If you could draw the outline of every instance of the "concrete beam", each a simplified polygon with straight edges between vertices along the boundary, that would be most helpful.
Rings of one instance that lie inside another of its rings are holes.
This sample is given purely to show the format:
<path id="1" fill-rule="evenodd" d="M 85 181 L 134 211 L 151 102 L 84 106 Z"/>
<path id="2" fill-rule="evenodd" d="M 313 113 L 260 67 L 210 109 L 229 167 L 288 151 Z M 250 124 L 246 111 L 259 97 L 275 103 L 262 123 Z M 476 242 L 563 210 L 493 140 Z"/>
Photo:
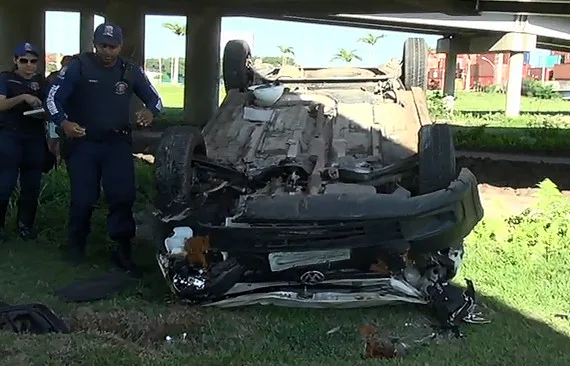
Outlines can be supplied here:
<path id="1" fill-rule="evenodd" d="M 45 72 L 45 10 L 42 5 L 32 2 L 23 7 L 20 2 L 7 0 L 0 1 L 0 34 L 3 38 L 0 42 L 0 71 L 10 70 L 13 65 L 13 55 L 16 45 L 23 42 L 30 42 L 36 47 L 40 53 L 38 72 L 43 75 Z"/>
<path id="2" fill-rule="evenodd" d="M 474 54 L 500 52 L 524 52 L 536 50 L 537 39 L 536 35 L 521 33 L 508 33 L 485 36 L 479 36 L 465 37 L 459 36 L 451 38 L 442 38 L 437 41 L 437 52 L 444 53 L 449 53 L 451 48 L 459 54 Z M 451 43 L 453 39 L 454 44 Z"/>
<path id="3" fill-rule="evenodd" d="M 80 52 L 93 52 L 93 42 L 94 20 L 94 12 L 83 12 L 83 10 L 80 14 Z"/>
<path id="4" fill-rule="evenodd" d="M 198 126 L 206 124 L 213 116 L 219 103 L 220 57 L 220 45 L 221 17 L 218 13 L 210 12 L 205 12 L 198 14 L 193 14 L 187 17 L 186 50 L 184 93 L 184 118 L 186 123 Z"/>

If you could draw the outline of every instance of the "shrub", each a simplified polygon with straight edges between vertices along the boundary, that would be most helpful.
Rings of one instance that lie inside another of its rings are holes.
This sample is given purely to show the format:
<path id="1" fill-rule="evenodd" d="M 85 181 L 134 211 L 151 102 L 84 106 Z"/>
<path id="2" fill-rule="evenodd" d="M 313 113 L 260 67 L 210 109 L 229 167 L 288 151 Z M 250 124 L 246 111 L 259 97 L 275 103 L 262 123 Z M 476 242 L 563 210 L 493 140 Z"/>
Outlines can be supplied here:
<path id="1" fill-rule="evenodd" d="M 553 89 L 552 85 L 545 85 L 540 81 L 528 78 L 523 80 L 521 92 L 523 96 L 533 97 L 541 99 L 556 99 L 561 98 L 559 93 Z"/>

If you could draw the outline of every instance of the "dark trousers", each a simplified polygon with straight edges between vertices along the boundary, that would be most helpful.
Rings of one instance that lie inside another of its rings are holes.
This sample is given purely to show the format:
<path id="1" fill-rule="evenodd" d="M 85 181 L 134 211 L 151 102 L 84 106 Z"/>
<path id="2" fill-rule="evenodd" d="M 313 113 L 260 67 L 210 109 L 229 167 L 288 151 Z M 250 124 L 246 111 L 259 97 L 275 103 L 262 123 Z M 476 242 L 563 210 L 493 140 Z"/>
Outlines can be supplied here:
<path id="1" fill-rule="evenodd" d="M 90 232 L 90 222 L 94 206 L 99 198 L 101 183 L 109 209 L 107 217 L 107 225 L 109 237 L 113 240 L 119 242 L 131 239 L 135 234 L 135 224 L 133 216 L 133 207 L 136 197 L 134 159 L 132 155 L 130 137 L 123 136 L 109 139 L 104 141 L 72 140 L 67 143 L 66 162 L 71 184 L 71 201 L 69 227 L 69 238 L 71 242 L 84 243 L 87 236 Z"/>
<path id="2" fill-rule="evenodd" d="M 26 226 L 32 226 L 34 221 L 41 187 L 42 170 L 44 165 L 46 153 L 46 147 L 45 136 L 40 133 L 31 133 L 8 130 L 0 130 L 0 207 L 0 225 L 4 225 L 5 213 L 5 208 L 16 185 L 19 177 L 20 187 L 20 194 L 18 203 L 19 209 L 19 221 Z"/>

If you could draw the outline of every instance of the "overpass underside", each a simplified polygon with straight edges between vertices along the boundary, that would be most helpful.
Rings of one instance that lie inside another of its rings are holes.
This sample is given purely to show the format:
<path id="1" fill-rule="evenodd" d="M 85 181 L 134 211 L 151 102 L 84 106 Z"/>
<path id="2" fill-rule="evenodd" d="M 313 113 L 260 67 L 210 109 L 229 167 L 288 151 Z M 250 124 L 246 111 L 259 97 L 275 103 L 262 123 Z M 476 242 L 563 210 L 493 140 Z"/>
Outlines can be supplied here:
<path id="1" fill-rule="evenodd" d="M 9 69 L 12 64 L 12 52 L 17 43 L 27 41 L 34 43 L 41 49 L 45 48 L 45 10 L 81 11 L 80 38 L 80 51 L 92 50 L 93 15 L 98 14 L 121 26 L 124 32 L 123 54 L 143 65 L 144 57 L 145 14 L 182 15 L 187 16 L 186 51 L 184 101 L 186 123 L 201 125 L 212 117 L 218 102 L 221 16 L 253 16 L 271 18 L 287 16 L 323 19 L 331 14 L 348 13 L 354 14 L 371 13 L 428 13 L 438 12 L 453 15 L 477 15 L 481 10 L 490 11 L 497 9 L 515 12 L 519 11 L 550 12 L 561 14 L 570 14 L 570 0 L 553 2 L 545 1 L 445 0 L 393 0 L 389 2 L 372 1 L 320 0 L 163 0 L 159 1 L 141 0 L 56 0 L 52 1 L 40 0 L 23 4 L 16 0 L 2 0 L 0 4 L 0 69 Z M 454 65 L 453 58 L 464 51 L 463 46 L 465 42 L 472 45 L 468 35 L 464 35 L 460 43 L 460 37 L 449 37 L 441 41 L 441 48 L 449 54 L 449 65 Z M 522 47 L 513 50 L 511 63 L 518 64 L 522 59 Z M 363 25 L 353 22 L 343 25 L 359 27 Z M 511 111 L 518 114 L 518 106 Z M 451 66 L 446 73 L 452 73 Z"/>

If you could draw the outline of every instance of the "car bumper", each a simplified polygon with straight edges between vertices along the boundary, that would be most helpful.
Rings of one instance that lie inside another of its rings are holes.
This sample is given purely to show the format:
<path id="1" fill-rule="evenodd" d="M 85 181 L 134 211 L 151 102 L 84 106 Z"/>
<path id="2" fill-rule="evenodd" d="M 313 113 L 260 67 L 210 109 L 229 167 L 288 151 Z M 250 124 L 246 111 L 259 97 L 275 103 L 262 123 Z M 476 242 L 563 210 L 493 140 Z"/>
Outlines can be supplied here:
<path id="1" fill-rule="evenodd" d="M 405 281 L 391 277 L 375 279 L 366 278 L 346 280 L 334 280 L 322 282 L 320 289 L 308 288 L 299 289 L 297 283 L 238 283 L 225 294 L 225 298 L 200 304 L 204 306 L 225 308 L 255 305 L 272 305 L 288 307 L 309 308 L 362 308 L 401 303 L 426 304 L 429 302 L 426 296 Z M 359 289 L 349 292 L 336 290 L 334 285 L 357 285 L 361 285 Z M 274 289 L 281 286 L 280 290 Z"/>
<path id="2" fill-rule="evenodd" d="M 484 216 L 478 191 L 476 177 L 467 169 L 463 168 L 457 179 L 445 189 L 415 197 L 405 198 L 393 195 L 345 194 L 301 195 L 286 195 L 270 197 L 250 197 L 243 205 L 238 215 L 226 222 L 225 226 L 208 226 L 211 244 L 222 251 L 243 251 L 265 253 L 284 251 L 329 250 L 333 249 L 379 247 L 389 250 L 412 250 L 420 252 L 428 252 L 441 250 L 461 242 Z"/>

